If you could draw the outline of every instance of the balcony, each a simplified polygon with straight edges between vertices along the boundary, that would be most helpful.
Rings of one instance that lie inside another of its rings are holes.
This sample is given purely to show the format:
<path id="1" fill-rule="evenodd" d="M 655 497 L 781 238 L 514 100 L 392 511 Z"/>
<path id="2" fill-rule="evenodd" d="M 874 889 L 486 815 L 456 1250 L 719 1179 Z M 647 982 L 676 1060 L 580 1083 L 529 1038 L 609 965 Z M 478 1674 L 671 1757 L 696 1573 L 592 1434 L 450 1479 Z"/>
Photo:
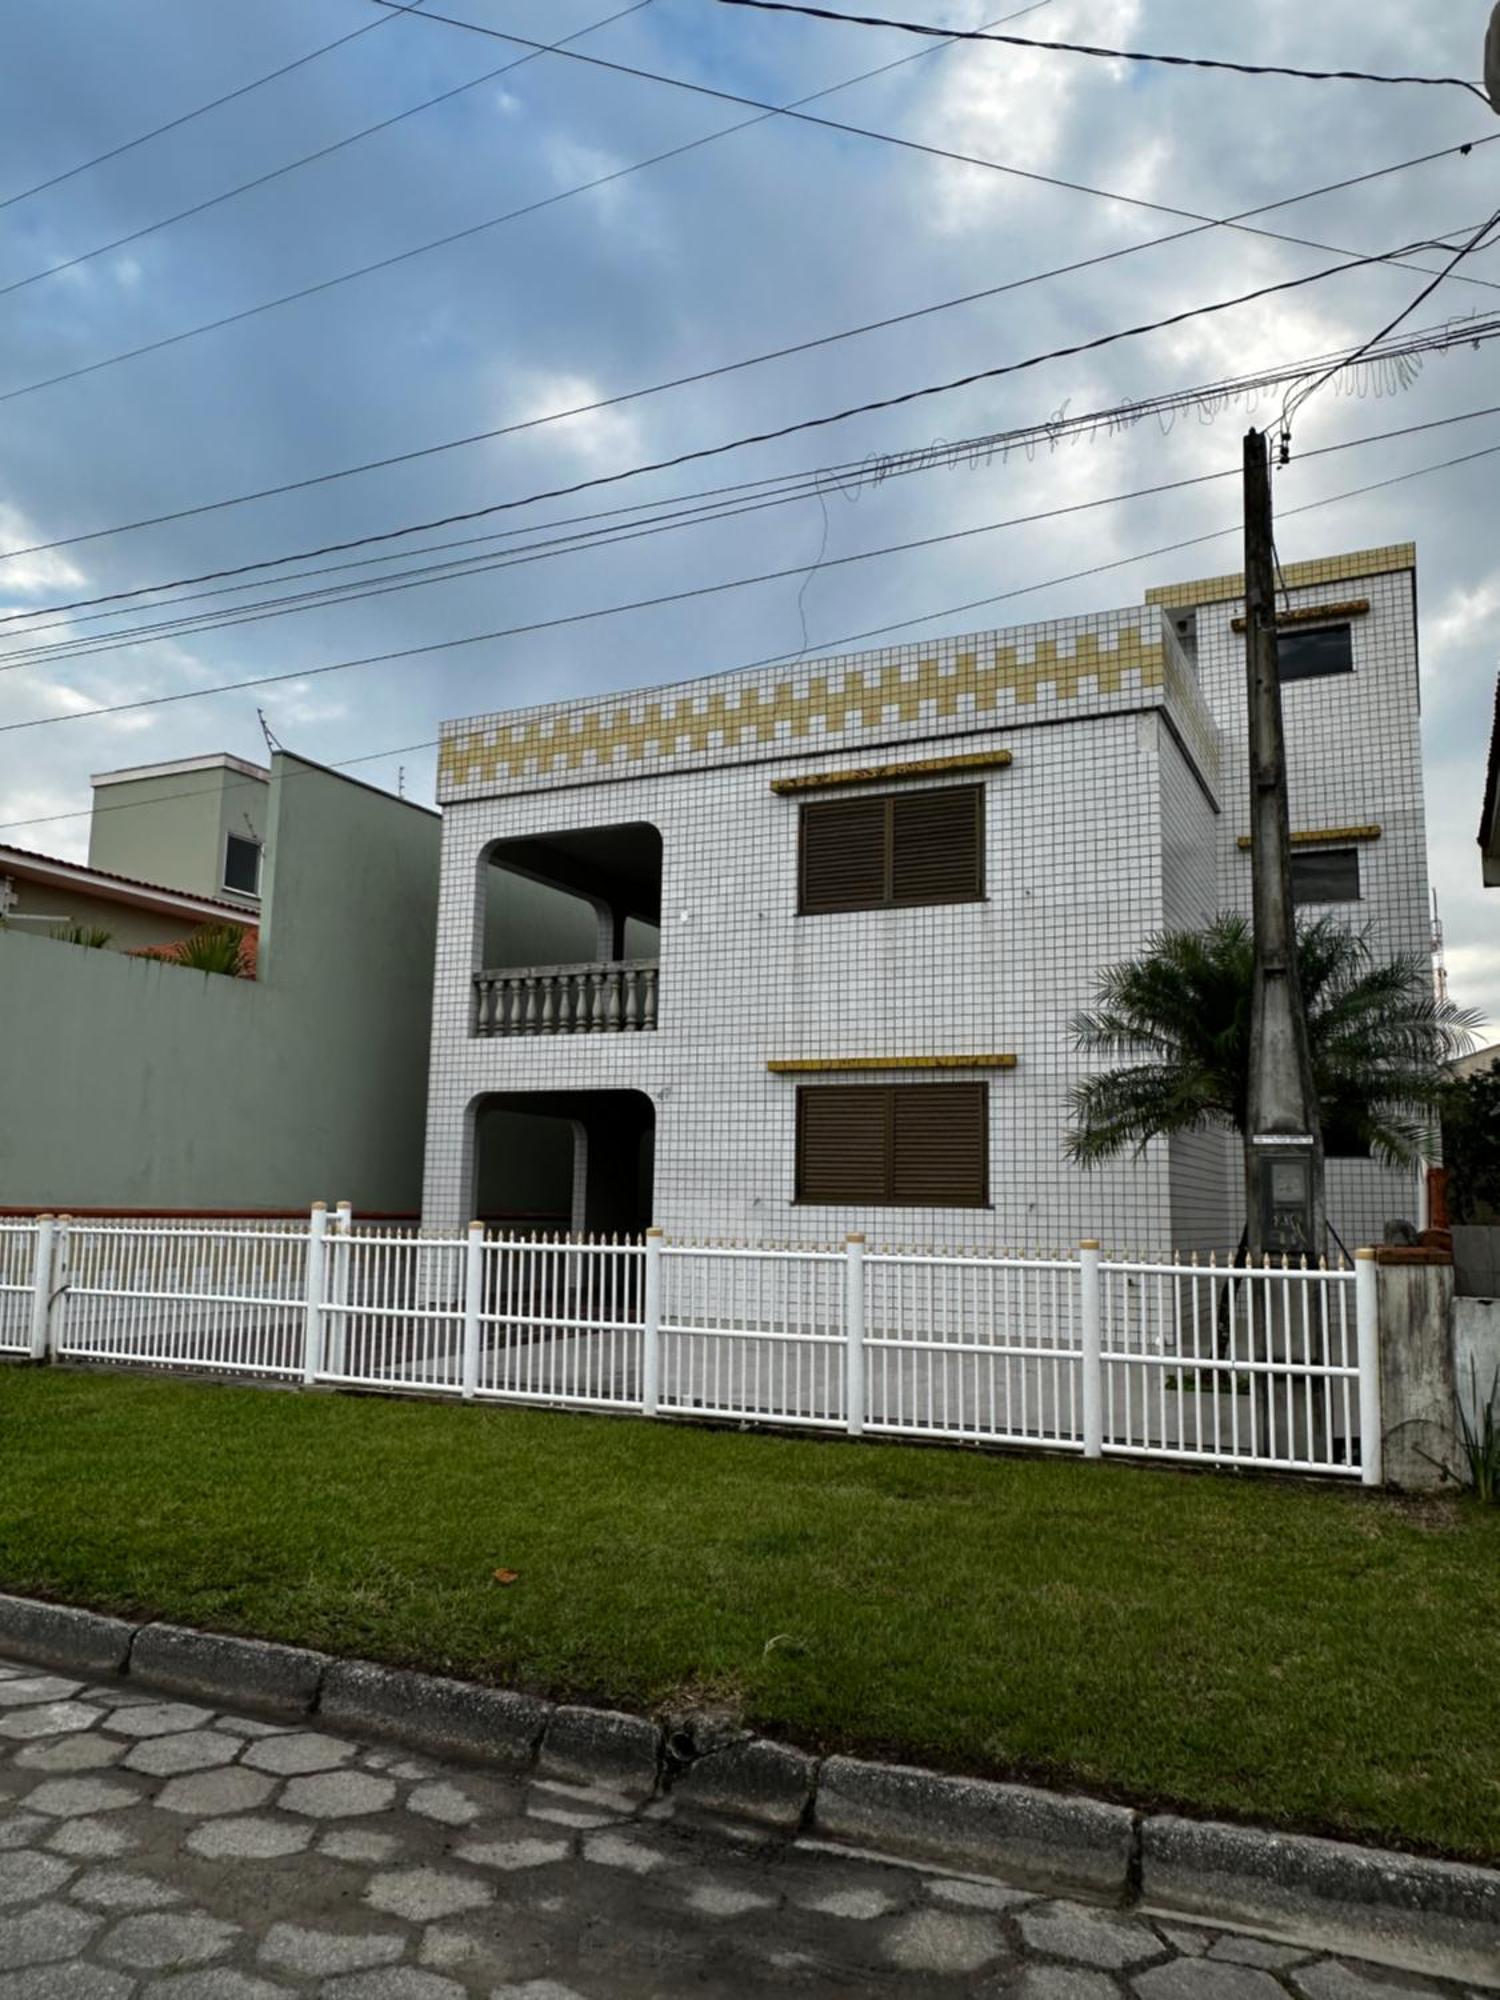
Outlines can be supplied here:
<path id="1" fill-rule="evenodd" d="M 591 963 L 485 970 L 475 976 L 476 1008 L 474 1033 L 479 1036 L 516 1036 L 654 1031 L 657 1025 L 658 965 L 655 961 L 625 959 Z"/>

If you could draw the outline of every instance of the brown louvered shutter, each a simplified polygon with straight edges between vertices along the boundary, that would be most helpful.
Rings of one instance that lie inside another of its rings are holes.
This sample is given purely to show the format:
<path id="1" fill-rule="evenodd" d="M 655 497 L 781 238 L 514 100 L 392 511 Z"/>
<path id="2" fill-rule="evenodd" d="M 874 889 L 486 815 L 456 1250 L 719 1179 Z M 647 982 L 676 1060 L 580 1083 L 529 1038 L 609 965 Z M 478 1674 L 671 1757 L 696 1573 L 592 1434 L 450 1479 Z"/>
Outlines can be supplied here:
<path id="1" fill-rule="evenodd" d="M 893 1204 L 940 1207 L 985 1206 L 988 1196 L 987 1088 L 982 1083 L 902 1087 L 893 1089 L 892 1199 Z"/>
<path id="2" fill-rule="evenodd" d="M 978 786 L 902 794 L 891 799 L 892 827 L 891 902 L 900 905 L 923 905 L 974 899 L 982 895 L 982 792 Z"/>
<path id="3" fill-rule="evenodd" d="M 889 1200 L 890 1092 L 884 1088 L 830 1086 L 798 1090 L 798 1146 L 796 1198 L 805 1203 L 882 1203 Z"/>
<path id="4" fill-rule="evenodd" d="M 801 815 L 800 910 L 804 915 L 879 908 L 886 900 L 887 802 L 879 797 L 805 804 Z"/>

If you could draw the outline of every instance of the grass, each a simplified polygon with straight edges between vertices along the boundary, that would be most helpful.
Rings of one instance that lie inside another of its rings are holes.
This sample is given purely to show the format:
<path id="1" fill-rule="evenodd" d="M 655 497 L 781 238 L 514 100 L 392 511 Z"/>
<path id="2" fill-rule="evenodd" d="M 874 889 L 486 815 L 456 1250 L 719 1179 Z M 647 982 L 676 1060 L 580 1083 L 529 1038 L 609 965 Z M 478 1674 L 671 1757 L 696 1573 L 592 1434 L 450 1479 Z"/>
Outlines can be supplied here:
<path id="1" fill-rule="evenodd" d="M 919 1448 L 743 1435 L 553 1413 L 335 1397 L 40 1370 L 0 1370 L 0 1585 L 8 1589 L 640 1709 L 714 1703 L 787 1740 L 991 1775 L 1075 1784 L 1102 1794 L 1491 1860 L 1500 1858 L 1500 1514 L 1456 1499 L 1407 1503 L 1344 1489 Z"/>

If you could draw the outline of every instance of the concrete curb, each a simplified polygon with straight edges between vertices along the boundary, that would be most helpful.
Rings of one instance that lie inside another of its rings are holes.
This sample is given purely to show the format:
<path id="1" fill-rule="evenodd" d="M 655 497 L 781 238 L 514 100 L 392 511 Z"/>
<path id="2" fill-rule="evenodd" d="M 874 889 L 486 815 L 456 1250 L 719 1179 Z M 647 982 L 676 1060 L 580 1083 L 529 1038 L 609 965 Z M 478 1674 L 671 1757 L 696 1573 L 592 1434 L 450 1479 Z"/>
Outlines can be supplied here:
<path id="1" fill-rule="evenodd" d="M 1297 1937 L 1314 1934 L 1324 1950 L 1368 1958 L 1411 1960 L 1413 1950 L 1432 1953 L 1447 1974 L 1491 1982 L 1500 1959 L 1500 1871 L 1345 1845 L 1332 1841 L 1162 1815 L 1145 1818 L 1142 1827 L 1141 1897 L 1150 1909 L 1210 1916 L 1220 1921 Z"/>
<path id="2" fill-rule="evenodd" d="M 745 1819 L 790 1836 L 803 1829 L 840 1844 L 1112 1904 L 1260 1929 L 1297 1943 L 1487 1981 L 1500 1961 L 1500 1872 L 1300 1836 L 1134 1811 L 1094 1799 L 835 1756 L 821 1760 L 781 1743 L 683 1726 L 664 1734 L 654 1721 L 265 1642 L 117 1618 L 0 1594 L 0 1653 L 96 1679 L 119 1673 L 143 1685 L 217 1704 L 306 1717 L 422 1750 L 607 1789 L 641 1802 L 662 1793 L 661 1811 Z"/>

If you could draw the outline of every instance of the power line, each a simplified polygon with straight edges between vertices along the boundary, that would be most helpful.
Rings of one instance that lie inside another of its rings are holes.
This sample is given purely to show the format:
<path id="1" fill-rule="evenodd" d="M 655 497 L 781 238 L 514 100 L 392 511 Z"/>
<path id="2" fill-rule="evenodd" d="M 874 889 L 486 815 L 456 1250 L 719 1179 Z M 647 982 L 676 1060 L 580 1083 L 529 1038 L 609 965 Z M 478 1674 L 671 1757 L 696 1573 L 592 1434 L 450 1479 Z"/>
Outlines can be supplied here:
<path id="1" fill-rule="evenodd" d="M 0 211 L 58 185 L 185 125 L 282 77 L 334 50 L 370 33 L 385 22 L 376 21 L 354 30 L 314 49 L 302 56 L 70 168 L 0 200 Z M 387 19 L 417 11 L 423 0 L 393 0 Z"/>
<path id="2" fill-rule="evenodd" d="M 1454 77 L 1413 74 L 1384 74 L 1350 70 L 1323 70 L 1187 56 L 1175 53 L 1155 53 L 1003 34 L 981 29 L 969 30 L 945 28 L 881 16 L 844 13 L 812 4 L 796 4 L 796 0 L 718 0 L 718 4 L 780 14 L 797 15 L 830 22 L 897 31 L 919 36 L 1001 44 L 1042 51 L 1145 64 L 1234 73 L 1251 77 L 1275 77 L 1314 81 L 1344 81 L 1377 84 L 1460 88 L 1489 102 L 1475 82 Z"/>
<path id="3" fill-rule="evenodd" d="M 579 194 L 611 184 L 637 171 L 679 157 L 724 134 L 715 132 L 588 181 L 348 271 L 116 353 L 0 392 L 0 404 L 45 390 L 166 349 L 385 270 L 550 207 Z M 546 43 L 426 9 L 420 18 L 473 32 L 543 54 L 656 83 L 745 108 L 884 143 L 949 162 L 987 168 L 1036 183 L 1159 211 L 1164 205 L 1065 180 L 803 111 L 586 53 L 558 42 Z M 372 0 L 384 9 L 398 6 L 398 0 Z M 798 101 L 807 104 L 823 91 Z"/>
<path id="4" fill-rule="evenodd" d="M 681 687 L 811 657 L 835 656 L 840 649 L 930 623 L 1113 572 L 1242 534 L 1244 525 L 1238 519 L 1221 528 L 1062 575 L 847 634 L 792 653 L 783 652 L 726 668 L 715 668 L 666 687 Z M 1307 514 L 1500 452 L 1499 445 L 1481 451 L 1420 468 L 1281 511 L 1283 519 Z M 339 770 L 439 747 L 440 737 L 363 754 L 322 768 Z M 0 831 L 91 817 L 91 808 L 80 811 L 0 822 Z M 133 810 L 165 802 L 160 798 L 150 801 L 131 801 L 100 810 Z M 205 796 L 202 788 L 169 796 L 175 798 Z"/>
<path id="5" fill-rule="evenodd" d="M 790 567 L 550 618 L 322 665 L 72 711 L 0 724 L 1 734 L 159 707 L 246 689 L 302 681 L 336 672 L 394 663 L 401 660 L 593 622 L 628 613 L 691 601 L 804 574 L 805 562 Z M 994 522 L 825 560 L 825 570 L 967 540 L 1002 529 L 1012 523 Z M 1034 521 L 1056 518 L 1234 476 L 1232 472 L 1223 472 L 1064 507 L 1030 517 Z M 1500 453 L 1498 444 L 1337 496 L 1345 499 L 1433 471 L 1449 469 Z"/>
<path id="6" fill-rule="evenodd" d="M 1444 270 L 1433 276 L 1431 280 L 1397 315 L 1366 342 L 1358 353 L 1368 352 L 1401 326 L 1442 284 L 1464 259 L 1473 254 L 1500 225 L 1499 209 L 1456 252 Z M 1326 384 L 1330 376 L 1325 372 L 1310 385 L 1284 400 L 1282 418 L 1282 451 L 1284 464 L 1290 451 L 1292 415 Z"/>
<path id="7" fill-rule="evenodd" d="M 1178 312 L 1004 364 L 966 374 L 708 446 L 694 447 L 646 464 L 544 490 L 519 499 L 492 503 L 417 523 L 337 541 L 283 555 L 189 575 L 136 591 L 108 594 L 115 601 L 153 589 L 177 588 L 231 578 L 297 561 L 337 554 L 600 488 L 792 436 L 1029 371 L 1053 361 L 1072 358 L 1291 291 L 1384 261 L 1386 253 L 1377 253 Z M 106 599 L 94 597 L 51 608 L 87 608 Z M 530 429 L 542 419 L 508 429 Z"/>
<path id="8" fill-rule="evenodd" d="M 537 52 L 528 53 L 300 157 L 93 248 L 0 286 L 0 297 L 7 296 L 212 209 L 328 157 L 538 59 Z M 579 40 L 653 4 L 653 0 L 631 0 L 631 4 L 578 30 L 564 41 Z"/>
<path id="9" fill-rule="evenodd" d="M 50 669 L 62 662 L 276 618 L 335 604 L 354 603 L 604 547 L 609 548 L 690 526 L 715 524 L 815 496 L 825 490 L 823 475 L 815 473 L 792 490 L 699 508 L 692 507 L 655 519 L 619 523 L 591 534 L 559 537 L 484 556 L 475 556 L 392 577 L 267 599 L 252 607 L 193 614 L 151 627 L 126 628 L 74 642 L 62 641 L 16 651 L 0 658 L 0 673 L 38 666 Z M 964 534 L 1029 525 L 1129 499 L 1155 496 L 1232 475 L 1217 473 L 1062 508 L 1016 516 Z M 1308 456 L 1319 457 L 1370 444 L 1383 443 L 1500 415 L 1500 404 L 1482 409 L 1416 424 L 1327 447 Z"/>
<path id="10" fill-rule="evenodd" d="M 1247 210 L 1226 219 L 1203 218 L 1197 227 L 1125 246 L 985 290 L 802 342 L 730 363 L 532 419 L 471 434 L 322 473 L 220 499 L 10 550 L 0 556 L 0 562 L 74 547 L 95 541 L 286 495 L 374 471 L 386 470 L 575 417 L 614 408 L 625 402 L 795 355 L 847 338 L 881 330 L 930 314 L 986 299 L 1183 240 L 1217 227 L 1240 227 L 1252 217 L 1267 214 L 1447 158 L 1464 155 L 1500 139 L 1498 134 L 1417 156 Z M 694 147 L 767 120 L 759 117 L 693 143 Z M 825 96 L 881 73 L 870 71 L 815 95 Z M 1469 277 L 1464 281 L 1497 289 L 1492 281 Z M 1311 240 L 1287 237 L 1281 240 L 1318 248 Z M 905 63 L 938 51 L 925 48 Z M 1152 209 L 1161 209 L 1158 203 L 1134 203 Z M 278 558 L 267 566 L 299 557 Z M 1168 213 L 1187 214 L 1191 211 L 1161 210 Z M 1133 197 L 1114 197 L 1130 203 Z"/>

